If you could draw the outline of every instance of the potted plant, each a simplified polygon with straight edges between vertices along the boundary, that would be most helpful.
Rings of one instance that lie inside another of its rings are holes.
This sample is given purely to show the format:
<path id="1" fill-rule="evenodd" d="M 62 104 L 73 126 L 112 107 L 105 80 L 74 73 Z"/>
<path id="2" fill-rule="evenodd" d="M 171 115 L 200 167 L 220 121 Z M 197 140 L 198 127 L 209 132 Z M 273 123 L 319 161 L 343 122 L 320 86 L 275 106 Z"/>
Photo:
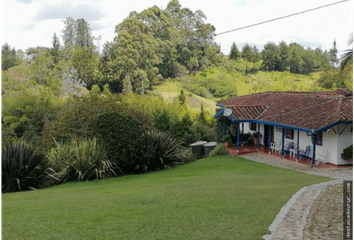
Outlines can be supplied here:
<path id="1" fill-rule="evenodd" d="M 227 135 L 224 135 L 222 139 L 224 143 L 224 146 L 227 147 L 230 145 L 231 145 L 232 141 L 231 143 L 231 137 L 228 133 Z"/>
<path id="2" fill-rule="evenodd" d="M 254 140 L 254 144 L 257 145 L 258 143 L 258 134 L 260 138 L 261 136 L 262 138 L 262 134 L 259 132 L 254 132 L 253 135 Z"/>

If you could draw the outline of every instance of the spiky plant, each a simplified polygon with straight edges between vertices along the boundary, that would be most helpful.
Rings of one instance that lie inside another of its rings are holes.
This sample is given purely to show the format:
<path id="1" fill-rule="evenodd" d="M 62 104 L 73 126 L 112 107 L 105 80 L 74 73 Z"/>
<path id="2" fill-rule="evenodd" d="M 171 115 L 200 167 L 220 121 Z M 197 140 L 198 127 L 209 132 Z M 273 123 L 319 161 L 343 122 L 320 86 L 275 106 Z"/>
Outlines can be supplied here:
<path id="1" fill-rule="evenodd" d="M 185 151 L 183 147 L 181 146 L 181 142 L 171 136 L 167 133 L 156 130 L 151 130 L 146 133 L 147 140 L 149 145 L 150 143 L 150 148 L 152 152 L 151 157 L 145 164 L 144 169 L 145 171 L 150 170 L 168 169 L 174 166 L 182 164 Z"/>
<path id="2" fill-rule="evenodd" d="M 353 48 L 351 48 L 346 50 L 345 50 L 343 54 L 341 55 L 340 60 L 340 68 L 342 72 L 347 68 L 349 68 L 349 66 L 352 70 L 353 58 Z M 348 41 L 348 46 L 352 45 L 353 41 L 353 33 L 351 33 L 349 38 Z"/>
<path id="3" fill-rule="evenodd" d="M 37 189 L 47 184 L 50 179 L 48 173 L 49 166 L 49 162 L 45 152 L 40 149 L 22 142 L 15 143 L 10 143 L 3 147 L 2 148 L 2 192 L 12 192 L 30 190 Z"/>
<path id="4" fill-rule="evenodd" d="M 96 139 L 79 140 L 73 136 L 66 142 L 56 142 L 56 146 L 50 151 L 49 157 L 53 167 L 53 171 L 52 176 L 56 178 L 57 183 L 63 183 L 69 181 L 82 181 L 87 180 L 100 179 L 111 175 L 115 175 L 111 161 L 107 158 L 107 154 L 103 146 L 97 143 Z"/>

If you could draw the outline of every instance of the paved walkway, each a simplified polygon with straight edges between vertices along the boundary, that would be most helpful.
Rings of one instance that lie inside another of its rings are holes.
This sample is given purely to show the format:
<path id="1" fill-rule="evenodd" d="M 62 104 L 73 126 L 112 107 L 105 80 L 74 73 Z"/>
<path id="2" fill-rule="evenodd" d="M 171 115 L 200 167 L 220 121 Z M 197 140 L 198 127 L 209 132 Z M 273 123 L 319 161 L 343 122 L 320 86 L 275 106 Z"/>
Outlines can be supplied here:
<path id="1" fill-rule="evenodd" d="M 343 204 L 343 180 L 353 180 L 353 168 L 316 169 L 294 162 L 277 159 L 263 154 L 255 153 L 241 155 L 244 158 L 254 161 L 279 167 L 291 169 L 316 175 L 331 177 L 337 179 L 332 181 L 317 184 L 302 188 L 284 205 L 269 228 L 271 234 L 262 236 L 264 240 L 271 239 L 277 240 L 284 239 L 290 240 L 301 239 L 317 239 L 330 240 L 343 239 L 343 212 L 342 208 Z"/>

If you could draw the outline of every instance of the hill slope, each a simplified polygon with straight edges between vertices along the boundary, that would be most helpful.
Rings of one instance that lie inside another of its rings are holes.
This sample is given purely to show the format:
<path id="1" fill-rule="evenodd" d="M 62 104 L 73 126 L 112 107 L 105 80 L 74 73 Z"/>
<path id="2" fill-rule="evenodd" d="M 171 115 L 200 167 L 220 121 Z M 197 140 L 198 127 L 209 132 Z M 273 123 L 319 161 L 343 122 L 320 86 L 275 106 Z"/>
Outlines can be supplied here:
<path id="1" fill-rule="evenodd" d="M 169 80 L 154 88 L 153 92 L 160 95 L 167 100 L 172 100 L 180 94 L 181 89 L 185 90 L 188 106 L 193 109 L 199 109 L 202 102 L 205 109 L 212 114 L 215 113 L 215 105 L 218 100 L 238 95 L 238 96 L 267 91 L 313 91 L 322 90 L 318 84 L 320 73 L 312 73 L 307 75 L 295 74 L 288 72 L 266 72 L 260 71 L 256 73 L 244 74 L 234 71 L 230 72 L 221 67 L 219 68 L 212 68 L 194 75 L 186 75 L 177 79 Z"/>

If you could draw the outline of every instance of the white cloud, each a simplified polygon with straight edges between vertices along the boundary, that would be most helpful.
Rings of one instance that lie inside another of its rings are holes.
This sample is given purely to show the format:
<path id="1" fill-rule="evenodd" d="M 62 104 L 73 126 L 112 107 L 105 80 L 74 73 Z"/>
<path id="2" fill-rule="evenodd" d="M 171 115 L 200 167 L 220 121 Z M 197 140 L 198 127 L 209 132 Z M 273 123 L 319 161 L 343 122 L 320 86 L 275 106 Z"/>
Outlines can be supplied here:
<path id="1" fill-rule="evenodd" d="M 64 26 L 62 22 L 66 17 L 83 18 L 89 22 L 94 36 L 101 35 L 102 39 L 101 43 L 108 41 L 113 41 L 115 26 L 123 21 L 131 11 L 139 12 L 155 5 L 166 9 L 169 0 L 132 0 L 126 1 L 104 0 L 77 0 L 73 1 L 63 0 L 8 0 L 3 2 L 2 31 L 2 41 L 8 43 L 18 49 L 25 49 L 38 46 L 51 46 L 51 37 L 55 31 L 59 37 Z M 247 42 L 251 45 L 255 44 L 260 50 L 269 41 L 278 42 L 282 40 L 288 42 L 298 42 L 306 47 L 313 47 L 321 46 L 323 50 L 331 48 L 334 38 L 337 42 L 337 49 L 342 50 L 347 49 L 347 42 L 349 35 L 352 31 L 352 20 L 351 1 L 273 22 L 217 36 L 214 40 L 221 45 L 223 53 L 228 54 L 234 40 L 240 49 Z M 273 0 L 253 0 L 241 1 L 226 0 L 220 1 L 212 0 L 208 1 L 200 0 L 180 0 L 181 6 L 195 11 L 201 9 L 207 17 L 207 22 L 215 26 L 217 33 L 241 27 L 282 16 L 331 3 L 336 0 L 301 0 L 295 1 Z"/>
<path id="2" fill-rule="evenodd" d="M 40 9 L 35 16 L 35 20 L 41 21 L 39 20 L 58 19 L 64 19 L 67 17 L 73 17 L 74 19 L 83 18 L 88 22 L 93 21 L 99 20 L 105 15 L 101 11 L 94 6 L 88 4 L 84 4 L 74 5 L 70 2 L 63 2 L 57 5 L 43 5 Z"/>

